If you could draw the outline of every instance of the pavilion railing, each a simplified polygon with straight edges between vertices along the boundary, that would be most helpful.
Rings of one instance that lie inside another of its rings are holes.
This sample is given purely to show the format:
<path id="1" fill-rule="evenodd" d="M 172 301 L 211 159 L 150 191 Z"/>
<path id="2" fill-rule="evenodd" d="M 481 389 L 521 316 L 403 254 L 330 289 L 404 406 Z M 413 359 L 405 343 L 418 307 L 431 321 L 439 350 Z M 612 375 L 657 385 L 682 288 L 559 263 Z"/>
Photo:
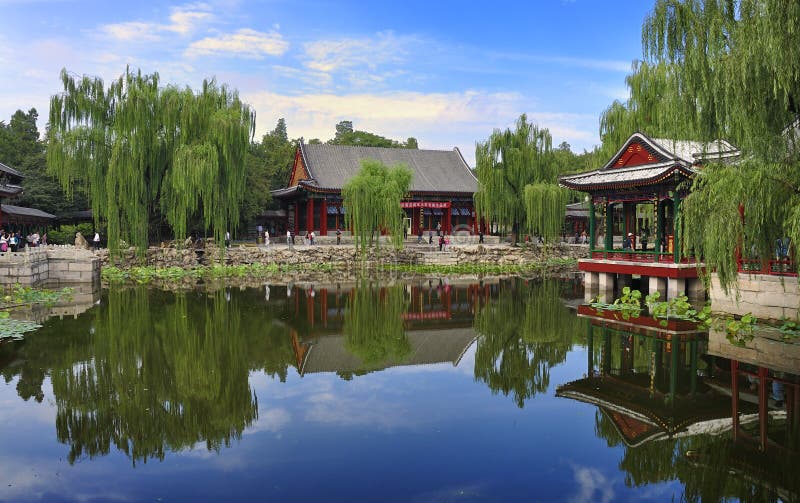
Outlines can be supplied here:
<path id="1" fill-rule="evenodd" d="M 653 251 L 633 250 L 621 249 L 601 250 L 595 249 L 591 254 L 592 259 L 599 259 L 631 262 L 644 263 L 675 263 L 675 257 L 673 253 L 668 253 Z M 695 257 L 683 257 L 680 262 L 685 264 L 692 263 L 696 263 Z"/>
<path id="2" fill-rule="evenodd" d="M 797 263 L 790 259 L 770 260 L 765 263 L 758 259 L 750 259 L 740 258 L 737 260 L 738 266 L 738 271 L 742 273 L 757 274 L 777 276 L 781 276 L 798 277 L 798 272 Z"/>

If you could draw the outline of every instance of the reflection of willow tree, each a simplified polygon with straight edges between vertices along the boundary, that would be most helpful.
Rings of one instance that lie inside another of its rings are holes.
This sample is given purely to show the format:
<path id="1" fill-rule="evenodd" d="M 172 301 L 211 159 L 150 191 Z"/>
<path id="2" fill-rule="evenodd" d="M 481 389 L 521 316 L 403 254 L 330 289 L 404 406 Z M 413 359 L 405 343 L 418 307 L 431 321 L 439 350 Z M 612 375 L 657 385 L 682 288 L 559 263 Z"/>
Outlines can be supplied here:
<path id="1" fill-rule="evenodd" d="M 344 319 L 343 331 L 345 335 L 345 348 L 361 359 L 366 366 L 373 366 L 390 362 L 397 363 L 403 360 L 412 350 L 404 329 L 402 315 L 408 306 L 402 286 L 386 287 L 377 292 L 371 285 L 362 284 L 354 293 L 349 303 Z"/>
<path id="2" fill-rule="evenodd" d="M 62 368 L 52 374 L 53 389 L 58 407 L 56 426 L 59 440 L 70 445 L 70 463 L 86 454 L 90 457 L 108 453 L 112 445 L 128 454 L 134 462 L 151 458 L 163 459 L 166 449 L 179 450 L 205 440 L 208 449 L 217 449 L 240 437 L 242 432 L 257 416 L 257 401 L 248 384 L 248 346 L 244 337 L 239 335 L 240 317 L 235 301 L 228 303 L 220 291 L 204 302 L 178 295 L 173 303 L 151 301 L 150 292 L 138 289 L 110 292 L 108 306 L 96 319 L 93 356 L 77 365 Z"/>
<path id="3" fill-rule="evenodd" d="M 549 385 L 549 372 L 552 367 L 565 361 L 567 353 L 582 335 L 582 323 L 566 309 L 559 297 L 560 283 L 551 281 L 527 285 L 519 281 L 500 290 L 498 298 L 477 312 L 475 318 L 475 328 L 481 336 L 478 340 L 475 361 L 475 378 L 486 383 L 493 392 L 501 392 L 505 395 L 512 394 L 519 408 L 524 407 L 525 401 L 546 390 Z"/>

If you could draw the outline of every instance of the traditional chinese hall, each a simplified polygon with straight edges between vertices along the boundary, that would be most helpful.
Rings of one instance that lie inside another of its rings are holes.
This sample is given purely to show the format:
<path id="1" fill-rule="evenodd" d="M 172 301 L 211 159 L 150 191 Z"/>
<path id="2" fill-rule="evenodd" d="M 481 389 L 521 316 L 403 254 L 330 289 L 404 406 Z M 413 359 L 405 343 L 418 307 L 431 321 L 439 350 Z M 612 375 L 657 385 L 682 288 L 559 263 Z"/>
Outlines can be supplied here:
<path id="1" fill-rule="evenodd" d="M 358 173 L 363 160 L 374 159 L 390 167 L 404 163 L 413 173 L 410 191 L 401 203 L 406 215 L 406 232 L 412 236 L 441 229 L 445 234 L 457 231 L 477 234 L 478 230 L 472 198 L 477 188 L 477 180 L 457 148 L 448 151 L 314 144 L 306 144 L 301 140 L 297 150 L 289 183 L 286 188 L 273 191 L 272 195 L 286 212 L 283 230 L 289 230 L 299 236 L 313 231 L 318 236 L 334 235 L 337 229 L 346 229 L 345 209 L 342 204 L 341 189 L 347 181 Z"/>

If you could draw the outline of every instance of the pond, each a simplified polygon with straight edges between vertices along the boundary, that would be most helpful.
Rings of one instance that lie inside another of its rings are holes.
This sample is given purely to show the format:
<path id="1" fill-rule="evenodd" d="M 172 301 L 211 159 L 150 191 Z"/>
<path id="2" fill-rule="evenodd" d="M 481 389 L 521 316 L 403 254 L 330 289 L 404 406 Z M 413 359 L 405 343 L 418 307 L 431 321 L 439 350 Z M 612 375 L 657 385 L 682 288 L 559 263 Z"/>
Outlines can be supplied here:
<path id="1" fill-rule="evenodd" d="M 583 291 L 577 281 L 530 281 L 519 278 L 476 283 L 430 280 L 387 286 L 372 284 L 263 286 L 258 288 L 208 287 L 176 293 L 141 287 L 104 290 L 93 307 L 73 317 L 52 318 L 22 340 L 0 344 L 0 501 L 7 501 L 468 501 L 717 501 L 724 498 L 751 501 L 791 501 L 798 498 L 800 387 L 793 373 L 740 360 L 691 328 L 614 317 L 575 306 Z"/>

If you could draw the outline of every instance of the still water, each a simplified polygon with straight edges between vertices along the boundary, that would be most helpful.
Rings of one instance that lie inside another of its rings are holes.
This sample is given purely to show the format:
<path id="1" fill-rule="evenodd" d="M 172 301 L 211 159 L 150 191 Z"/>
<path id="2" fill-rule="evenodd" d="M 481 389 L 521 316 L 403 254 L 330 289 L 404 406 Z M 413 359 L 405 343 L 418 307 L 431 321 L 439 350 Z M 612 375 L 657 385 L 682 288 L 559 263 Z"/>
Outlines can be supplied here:
<path id="1" fill-rule="evenodd" d="M 451 501 L 719 501 L 794 501 L 800 496 L 798 441 L 800 386 L 790 369 L 742 361 L 723 344 L 680 324 L 662 325 L 651 320 L 614 320 L 609 314 L 568 308 L 581 293 L 576 282 L 529 282 L 519 279 L 475 284 L 429 281 L 392 286 L 350 285 L 202 289 L 181 294 L 137 287 L 102 292 L 95 305 L 75 317 L 53 318 L 24 340 L 0 345 L 0 501 Z"/>

